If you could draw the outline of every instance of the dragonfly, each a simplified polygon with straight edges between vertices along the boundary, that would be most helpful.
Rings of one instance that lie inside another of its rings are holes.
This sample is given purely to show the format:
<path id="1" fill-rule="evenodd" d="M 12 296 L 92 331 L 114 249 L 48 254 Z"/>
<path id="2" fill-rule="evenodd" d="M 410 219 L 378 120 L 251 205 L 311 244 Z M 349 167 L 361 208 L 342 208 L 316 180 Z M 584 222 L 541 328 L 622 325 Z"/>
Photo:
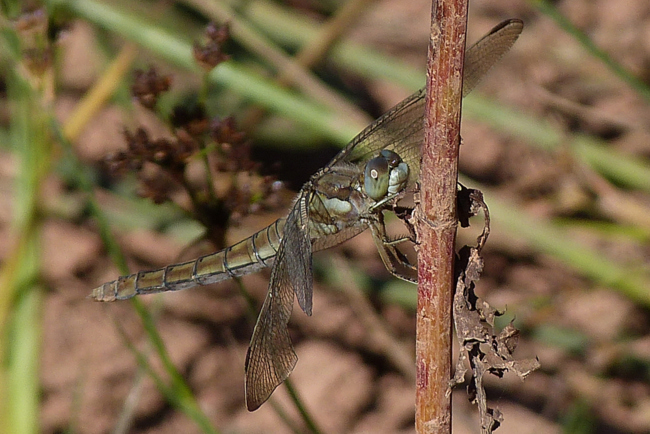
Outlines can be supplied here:
<path id="1" fill-rule="evenodd" d="M 186 289 L 194 286 L 211 284 L 272 267 L 268 291 L 256 322 L 245 360 L 245 399 L 249 412 L 258 409 L 294 369 L 298 360 L 287 330 L 295 296 L 303 313 L 311 316 L 313 283 L 312 253 L 337 245 L 369 229 L 386 268 L 397 277 L 416 282 L 415 268 L 395 246 L 410 239 L 389 239 L 385 230 L 383 213 L 395 211 L 397 201 L 416 187 L 420 172 L 420 151 L 424 136 L 424 107 L 425 89 L 421 89 L 397 105 L 362 131 L 324 167 L 317 171 L 300 190 L 288 215 L 240 242 L 225 249 L 188 262 L 173 264 L 157 270 L 138 272 L 101 285 L 92 291 L 91 297 L 98 301 L 124 300 L 139 295 Z M 469 93 L 483 76 L 512 46 L 523 29 L 523 22 L 513 19 L 502 22 L 466 51 L 463 96 Z"/>

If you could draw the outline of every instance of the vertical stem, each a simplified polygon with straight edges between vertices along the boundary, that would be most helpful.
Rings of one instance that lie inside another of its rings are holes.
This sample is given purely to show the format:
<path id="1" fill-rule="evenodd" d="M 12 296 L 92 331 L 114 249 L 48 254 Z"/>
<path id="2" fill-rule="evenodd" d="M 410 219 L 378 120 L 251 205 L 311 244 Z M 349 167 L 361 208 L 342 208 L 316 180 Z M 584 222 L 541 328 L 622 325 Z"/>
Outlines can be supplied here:
<path id="1" fill-rule="evenodd" d="M 425 132 L 422 161 L 420 203 L 416 225 L 420 243 L 418 251 L 418 298 L 416 344 L 416 433 L 451 433 L 451 393 L 449 383 L 451 376 L 452 309 L 453 288 L 455 284 L 453 270 L 455 257 L 457 168 L 461 111 L 462 82 L 466 32 L 468 0 L 434 0 L 432 7 L 432 27 L 427 70 L 427 99 L 425 105 Z"/>

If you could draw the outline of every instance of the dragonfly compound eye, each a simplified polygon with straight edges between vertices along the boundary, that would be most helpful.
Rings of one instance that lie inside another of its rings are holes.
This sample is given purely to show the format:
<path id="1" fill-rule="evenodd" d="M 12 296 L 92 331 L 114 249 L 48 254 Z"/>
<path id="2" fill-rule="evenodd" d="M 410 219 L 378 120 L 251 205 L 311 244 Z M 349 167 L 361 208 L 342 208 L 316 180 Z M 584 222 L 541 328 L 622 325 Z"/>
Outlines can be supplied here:
<path id="1" fill-rule="evenodd" d="M 388 161 L 383 156 L 370 159 L 366 165 L 364 176 L 364 187 L 367 195 L 371 198 L 376 201 L 383 199 L 387 195 L 388 191 L 390 174 Z"/>
<path id="2" fill-rule="evenodd" d="M 356 235 L 369 226 L 383 262 L 393 275 L 412 282 L 417 280 L 413 267 L 396 246 L 401 240 L 390 241 L 381 214 L 395 205 L 411 180 L 413 185 L 420 173 L 420 163 L 416 157 L 421 153 L 425 89 L 421 89 L 398 105 L 359 134 L 330 163 L 320 170 L 303 186 L 287 216 L 234 245 L 194 260 L 125 276 L 95 288 L 91 297 L 98 301 L 113 301 L 146 294 L 184 289 L 197 285 L 205 285 L 248 274 L 272 265 L 268 293 L 253 331 L 245 362 L 245 399 L 248 410 L 253 411 L 260 407 L 293 370 L 297 360 L 288 328 L 288 323 L 295 297 L 304 313 L 311 316 L 313 288 L 312 251 L 334 246 Z M 467 94 L 480 78 L 514 44 L 524 24 L 518 20 L 510 20 L 500 25 L 468 50 L 464 74 L 463 95 Z"/>
<path id="3" fill-rule="evenodd" d="M 389 150 L 384 149 L 380 152 L 380 156 L 384 158 L 388 163 L 388 164 L 391 169 L 397 167 L 401 162 L 402 161 L 400 157 L 396 152 Z"/>
<path id="4" fill-rule="evenodd" d="M 388 193 L 392 195 L 398 193 L 403 190 L 406 186 L 408 180 L 409 174 L 409 169 L 408 165 L 404 162 L 400 162 L 396 167 L 391 169 L 389 178 Z"/>

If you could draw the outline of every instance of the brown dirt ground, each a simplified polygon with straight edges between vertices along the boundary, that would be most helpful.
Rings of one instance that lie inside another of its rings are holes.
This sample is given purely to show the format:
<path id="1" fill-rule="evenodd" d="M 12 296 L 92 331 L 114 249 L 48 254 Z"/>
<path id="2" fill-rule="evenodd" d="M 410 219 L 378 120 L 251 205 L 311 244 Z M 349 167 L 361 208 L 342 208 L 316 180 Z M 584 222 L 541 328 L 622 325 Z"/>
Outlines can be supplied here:
<path id="1" fill-rule="evenodd" d="M 627 350 L 649 365 L 650 343 L 647 333 L 648 313 L 621 295 L 578 276 L 556 260 L 534 252 L 496 227 L 486 252 L 486 270 L 478 289 L 495 307 L 507 307 L 524 329 L 516 355 L 521 358 L 538 356 L 543 367 L 522 383 L 514 376 L 488 379 L 488 397 L 506 416 L 499 433 L 560 433 L 569 409 L 590 408 L 593 432 L 650 432 L 650 386 L 646 378 L 630 377 L 609 368 Z M 122 415 L 132 410 L 130 433 L 199 432 L 192 422 L 167 404 L 151 380 L 139 373 L 137 363 L 118 335 L 116 322 L 141 349 L 148 350 L 140 322 L 129 302 L 107 304 L 93 303 L 85 297 L 92 288 L 119 275 L 106 254 L 93 223 L 49 216 L 43 228 L 43 275 L 49 289 L 43 309 L 42 388 L 42 432 L 59 433 L 70 427 L 82 433 L 104 433 L 113 429 Z M 470 18 L 470 40 L 474 40 L 503 18 L 521 17 L 527 28 L 513 49 L 482 83 L 479 91 L 568 131 L 607 137 L 612 147 L 637 156 L 650 156 L 650 108 L 550 21 L 522 0 L 474 2 Z M 314 316 L 308 318 L 295 308 L 291 326 L 299 361 L 290 378 L 324 433 L 413 433 L 414 387 L 409 374 L 389 363 L 390 357 L 373 345 L 373 338 L 347 294 L 316 281 L 314 293 Z M 252 414 L 244 409 L 244 360 L 252 326 L 246 318 L 246 306 L 234 282 L 141 299 L 157 311 L 157 326 L 175 365 L 188 382 L 208 417 L 224 432 L 285 433 L 292 432 L 268 403 Z M 535 150 L 514 138 L 501 136 L 483 125 L 467 121 L 463 125 L 462 172 L 491 185 L 501 195 L 540 217 L 570 216 L 582 202 L 586 189 L 579 169 L 562 157 Z M 650 3 L 646 0 L 605 1 L 574 0 L 558 2 L 563 12 L 603 48 L 639 76 L 650 77 Z M 423 65 L 428 35 L 429 1 L 377 1 L 351 32 L 352 37 Z M 62 62 L 57 114 L 62 120 L 102 71 L 100 59 L 93 52 L 94 30 L 86 23 L 76 21 L 62 42 Z M 185 247 L 176 237 L 145 228 L 116 231 L 132 270 L 159 267 L 178 260 Z M 120 129 L 134 122 L 116 106 L 108 106 L 88 126 L 75 145 L 83 161 L 95 166 L 106 154 L 124 146 Z M 368 233 L 315 258 L 317 268 L 336 264 L 364 270 L 378 280 L 388 278 Z M 412 357 L 415 331 L 414 312 L 398 306 L 373 302 L 396 345 Z M 614 259 L 647 265 L 648 246 L 626 241 L 591 239 L 588 231 L 572 235 Z M 544 324 L 566 327 L 588 337 L 587 350 L 575 353 L 535 338 L 531 331 Z M 454 392 L 454 433 L 478 432 L 476 410 L 467 401 L 461 387 Z M 228 233 L 228 240 L 235 241 L 283 214 L 280 209 L 249 218 Z M 367 85 L 384 110 L 406 95 L 406 91 L 377 82 Z M 264 298 L 269 271 L 243 278 L 244 284 L 259 302 Z M 47 196 L 53 207 L 72 194 L 54 176 L 46 182 Z M 11 203 L 10 189 L 0 189 L 0 230 L 7 235 Z M 0 154 L 0 180 L 8 186 L 12 177 L 12 155 Z M 296 421 L 284 387 L 280 387 L 272 397 Z M 120 201 L 105 191 L 98 191 L 103 207 L 120 207 Z"/>

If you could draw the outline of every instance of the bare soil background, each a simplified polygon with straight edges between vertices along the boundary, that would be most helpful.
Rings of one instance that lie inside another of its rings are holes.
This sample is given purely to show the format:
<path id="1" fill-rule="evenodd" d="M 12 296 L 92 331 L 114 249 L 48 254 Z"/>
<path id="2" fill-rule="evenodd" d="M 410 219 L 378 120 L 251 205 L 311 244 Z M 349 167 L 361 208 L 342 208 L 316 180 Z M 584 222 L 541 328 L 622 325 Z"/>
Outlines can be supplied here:
<path id="1" fill-rule="evenodd" d="M 522 332 L 516 357 L 538 357 L 543 367 L 522 383 L 514 376 L 488 379 L 488 398 L 506 417 L 498 433 L 650 433 L 650 343 L 648 306 L 583 276 L 550 255 L 538 252 L 497 224 L 485 250 L 485 270 L 477 291 L 495 307 L 507 310 L 502 326 L 513 316 Z M 86 298 L 93 288 L 120 275 L 106 254 L 94 221 L 72 210 L 83 196 L 54 173 L 43 186 L 42 275 L 48 289 L 42 311 L 41 426 L 44 433 L 102 433 L 112 431 L 125 416 L 133 433 L 188 433 L 200 431 L 187 417 L 170 406 L 139 366 L 117 331 L 117 322 L 138 347 L 151 355 L 141 323 L 130 302 L 96 303 Z M 290 326 L 299 361 L 290 379 L 324 433 L 413 433 L 414 393 L 413 374 L 393 364 L 394 357 L 414 356 L 415 316 L 413 308 L 381 296 L 395 283 L 382 264 L 368 232 L 336 248 L 315 255 L 314 315 L 308 318 L 295 307 Z M 580 133 L 604 139 L 612 149 L 647 160 L 650 155 L 650 106 L 526 0 L 475 1 L 471 4 L 469 40 L 470 44 L 503 19 L 517 17 L 525 20 L 524 34 L 475 91 L 551 124 L 567 134 Z M 595 186 L 604 181 L 564 150 L 544 151 L 474 120 L 464 119 L 461 172 L 489 187 L 494 194 L 541 219 L 566 219 L 568 237 L 593 248 L 598 254 L 648 271 L 648 229 L 642 237 L 594 233 L 593 224 L 615 220 L 605 210 Z M 206 414 L 222 432 L 263 433 L 293 432 L 269 403 L 250 414 L 244 404 L 244 360 L 253 325 L 236 282 L 141 298 L 156 314 L 156 325 L 173 360 Z M 106 155 L 126 147 L 121 130 L 143 124 L 161 136 L 167 133 L 162 123 L 140 108 L 130 111 L 114 101 L 93 118 L 73 146 L 82 160 L 103 180 L 96 192 L 101 205 L 116 223 L 114 231 L 133 271 L 158 268 L 211 250 L 207 245 L 186 247 L 196 230 L 183 218 L 160 224 L 132 203 L 140 201 L 117 191 L 121 181 L 110 177 L 101 163 Z M 555 2 L 562 12 L 602 48 L 647 83 L 650 78 L 650 3 L 646 0 L 599 1 L 567 0 Z M 384 0 L 371 4 L 344 37 L 424 67 L 429 29 L 429 1 Z M 106 54 L 98 51 L 98 40 L 108 35 L 85 20 L 73 19 L 58 41 L 56 115 L 62 122 L 106 67 Z M 337 151 L 332 146 L 309 153 L 273 148 L 253 138 L 253 156 L 294 189 Z M 395 85 L 340 73 L 375 118 L 411 92 Z M 291 203 L 292 191 L 284 189 L 273 206 L 242 219 L 228 229 L 226 240 L 234 243 L 283 215 Z M 0 151 L 0 234 L 10 240 L 15 157 L 4 147 Z M 475 409 L 467 400 L 464 388 L 454 390 L 453 428 L 456 433 L 480 432 Z M 135 66 L 145 68 L 152 64 L 173 75 L 175 90 L 199 88 L 200 78 L 170 67 L 143 50 Z M 242 283 L 260 305 L 267 290 L 269 270 L 243 278 Z M 294 420 L 298 418 L 282 385 L 271 398 Z M 371 276 L 365 303 L 357 300 L 354 275 Z M 309 1 L 289 2 L 310 17 L 323 18 L 323 10 Z M 148 2 L 162 16 L 175 5 L 173 1 Z M 626 192 L 645 208 L 650 205 L 648 193 Z M 417 287 L 405 285 L 398 291 L 413 299 Z M 383 321 L 379 330 L 368 327 L 369 318 Z M 9 243 L 0 243 L 0 258 L 6 258 Z M 390 339 L 392 346 L 381 345 L 377 333 Z M 472 243 L 473 235 L 459 235 L 459 242 Z"/>

